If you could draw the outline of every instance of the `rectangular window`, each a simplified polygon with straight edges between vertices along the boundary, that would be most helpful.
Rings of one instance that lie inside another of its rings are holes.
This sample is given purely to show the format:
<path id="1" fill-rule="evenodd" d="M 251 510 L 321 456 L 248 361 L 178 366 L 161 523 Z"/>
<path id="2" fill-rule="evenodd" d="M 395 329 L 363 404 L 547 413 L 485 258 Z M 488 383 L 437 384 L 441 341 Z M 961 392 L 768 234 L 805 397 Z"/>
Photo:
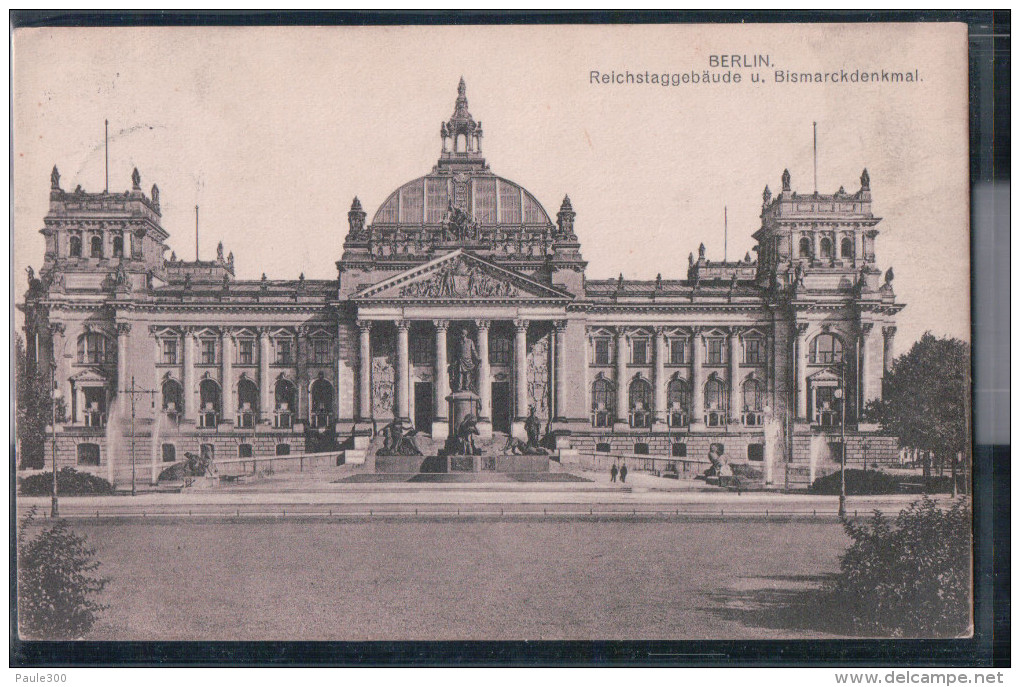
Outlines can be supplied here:
<path id="1" fill-rule="evenodd" d="M 293 360 L 291 342 L 289 339 L 278 339 L 276 343 L 276 364 L 291 365 Z"/>
<path id="2" fill-rule="evenodd" d="M 429 336 L 422 335 L 411 338 L 411 350 L 412 364 L 424 366 L 425 365 L 433 365 L 432 340 Z"/>
<path id="3" fill-rule="evenodd" d="M 251 444 L 238 444 L 238 458 L 249 458 L 253 456 L 253 448 Z"/>
<path id="4" fill-rule="evenodd" d="M 313 349 L 314 363 L 320 365 L 325 364 L 329 364 L 330 360 L 330 353 L 329 340 L 324 338 L 313 339 Z"/>
<path id="5" fill-rule="evenodd" d="M 649 341 L 646 339 L 633 339 L 631 344 L 632 360 L 632 364 L 639 365 L 644 365 L 648 364 L 648 347 Z"/>
<path id="6" fill-rule="evenodd" d="M 216 343 L 215 339 L 201 339 L 201 348 L 202 364 L 207 365 L 211 365 L 216 364 Z"/>
<path id="7" fill-rule="evenodd" d="M 686 343 L 685 339 L 675 338 L 669 340 L 669 346 L 670 364 L 681 365 L 686 363 Z"/>
<path id="8" fill-rule="evenodd" d="M 250 365 L 254 364 L 254 341 L 250 339 L 241 339 L 238 343 L 238 363 L 242 365 Z"/>
<path id="9" fill-rule="evenodd" d="M 99 445 L 91 443 L 85 443 L 77 445 L 77 464 L 84 466 L 100 466 L 100 449 Z"/>
<path id="10" fill-rule="evenodd" d="M 166 443 L 162 445 L 162 461 L 165 463 L 171 463 L 176 462 L 176 448 L 174 444 Z"/>
<path id="11" fill-rule="evenodd" d="M 512 343 L 508 337 L 504 336 L 494 336 L 490 341 L 490 363 L 494 365 L 510 365 Z"/>
<path id="12" fill-rule="evenodd" d="M 131 241 L 131 252 L 132 258 L 137 259 L 142 259 L 142 239 L 134 234 L 131 234 L 130 243 Z"/>
<path id="13" fill-rule="evenodd" d="M 747 445 L 747 459 L 750 461 L 764 461 L 764 444 L 758 443 L 753 443 Z"/>
<path id="14" fill-rule="evenodd" d="M 760 339 L 751 338 L 745 340 L 744 344 L 745 350 L 745 363 L 750 364 L 760 364 L 765 362 L 764 357 L 764 342 Z"/>
<path id="15" fill-rule="evenodd" d="M 707 364 L 712 365 L 719 365 L 725 363 L 724 354 L 724 340 L 721 338 L 711 338 L 707 340 L 708 346 Z"/>
<path id="16" fill-rule="evenodd" d="M 163 339 L 163 358 L 162 363 L 170 365 L 177 365 L 177 339 Z"/>
<path id="17" fill-rule="evenodd" d="M 609 338 L 596 338 L 594 342 L 594 356 L 596 365 L 611 365 L 610 341 Z"/>

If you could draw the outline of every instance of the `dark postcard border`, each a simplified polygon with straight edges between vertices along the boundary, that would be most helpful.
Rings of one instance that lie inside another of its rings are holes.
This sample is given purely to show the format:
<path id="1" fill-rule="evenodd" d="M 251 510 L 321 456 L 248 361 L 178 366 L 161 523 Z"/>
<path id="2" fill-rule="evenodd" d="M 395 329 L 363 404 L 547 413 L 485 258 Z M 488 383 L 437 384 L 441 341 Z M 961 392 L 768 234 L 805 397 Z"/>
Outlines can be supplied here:
<path id="1" fill-rule="evenodd" d="M 11 604 L 10 667 L 331 666 L 748 666 L 771 667 L 818 666 L 1010 666 L 1010 446 L 975 442 L 990 439 L 975 435 L 974 492 L 986 496 L 975 501 L 975 636 L 965 640 L 871 640 L 500 642 L 25 642 L 16 638 L 15 605 Z M 980 206 L 974 188 L 1009 181 L 1010 156 L 1009 137 L 1010 15 L 1008 11 L 842 11 L 544 12 L 439 11 L 417 12 L 79 12 L 11 10 L 9 17 L 11 29 L 35 27 L 154 26 L 439 25 L 853 22 L 965 22 L 970 28 L 970 148 L 972 203 L 972 323 L 975 378 L 1009 379 L 1008 296 L 1009 291 L 1008 250 L 1008 192 L 1005 211 L 988 201 Z M 997 396 L 975 387 L 975 410 L 1008 417 L 1008 392 Z M 16 522 L 13 477 L 10 482 L 10 599 L 15 599 L 13 528 Z M 1005 271 L 987 263 L 981 248 L 991 245 L 990 255 L 1005 254 Z M 979 268 L 992 271 L 991 278 L 974 278 Z"/>

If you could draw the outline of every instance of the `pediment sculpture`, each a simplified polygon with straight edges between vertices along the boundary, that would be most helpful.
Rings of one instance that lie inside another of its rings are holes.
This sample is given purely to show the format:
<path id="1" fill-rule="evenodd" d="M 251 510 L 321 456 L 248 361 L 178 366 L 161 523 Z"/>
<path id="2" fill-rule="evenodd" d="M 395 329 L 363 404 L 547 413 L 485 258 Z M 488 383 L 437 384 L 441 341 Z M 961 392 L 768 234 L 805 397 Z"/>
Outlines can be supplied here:
<path id="1" fill-rule="evenodd" d="M 400 297 L 429 298 L 470 297 L 515 297 L 519 295 L 517 287 L 507 282 L 494 278 L 479 267 L 462 261 L 446 267 L 423 280 L 404 285 L 400 291 Z"/>

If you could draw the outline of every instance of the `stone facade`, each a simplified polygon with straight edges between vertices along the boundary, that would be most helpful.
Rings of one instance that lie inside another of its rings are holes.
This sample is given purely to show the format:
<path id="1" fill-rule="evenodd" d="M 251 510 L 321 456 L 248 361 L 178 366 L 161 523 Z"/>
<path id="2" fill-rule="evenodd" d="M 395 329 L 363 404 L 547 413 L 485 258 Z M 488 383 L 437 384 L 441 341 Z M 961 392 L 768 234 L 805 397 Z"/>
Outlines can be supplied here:
<path id="1" fill-rule="evenodd" d="M 44 229 L 47 253 L 23 303 L 29 351 L 51 371 L 68 412 L 57 425 L 58 461 L 108 475 L 119 484 L 130 478 L 131 436 L 140 473 L 155 474 L 165 460 L 211 446 L 217 459 L 360 446 L 383 425 L 397 418 L 440 441 L 448 431 L 449 367 L 464 331 L 481 354 L 472 373 L 482 435 L 503 432 L 523 436 L 523 420 L 533 405 L 556 446 L 576 453 L 705 457 L 710 443 L 722 443 L 730 459 L 760 463 L 773 484 L 806 466 L 822 472 L 832 465 L 830 444 L 845 435 L 851 460 L 867 446 L 875 459 L 891 458 L 897 443 L 858 421 L 866 401 L 880 397 L 883 377 L 893 358 L 896 313 L 892 270 L 879 271 L 876 250 L 877 224 L 867 170 L 855 192 L 797 194 L 786 171 L 778 195 L 765 188 L 755 254 L 733 262 L 707 260 L 703 246 L 689 256 L 686 278 L 586 280 L 575 209 L 567 196 L 553 219 L 528 190 L 493 173 L 481 152 L 482 127 L 471 117 L 462 81 L 452 117 L 441 126 L 441 154 L 431 173 L 398 187 L 369 220 L 357 197 L 351 205 L 337 280 L 237 280 L 233 254 L 193 263 L 167 253 L 157 187 L 145 194 L 136 169 L 130 190 L 120 194 L 64 191 L 54 167 Z"/>

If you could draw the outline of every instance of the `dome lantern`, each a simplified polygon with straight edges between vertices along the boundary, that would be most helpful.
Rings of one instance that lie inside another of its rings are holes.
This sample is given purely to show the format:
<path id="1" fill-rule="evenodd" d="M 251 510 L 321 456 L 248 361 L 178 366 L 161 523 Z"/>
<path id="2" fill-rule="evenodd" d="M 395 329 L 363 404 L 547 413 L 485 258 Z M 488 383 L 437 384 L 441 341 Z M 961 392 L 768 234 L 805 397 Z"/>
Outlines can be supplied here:
<path id="1" fill-rule="evenodd" d="M 442 160 L 481 160 L 481 149 L 482 127 L 481 122 L 476 122 L 469 111 L 466 93 L 466 85 L 462 76 L 458 86 L 458 92 L 453 113 L 449 120 L 441 124 Z"/>

